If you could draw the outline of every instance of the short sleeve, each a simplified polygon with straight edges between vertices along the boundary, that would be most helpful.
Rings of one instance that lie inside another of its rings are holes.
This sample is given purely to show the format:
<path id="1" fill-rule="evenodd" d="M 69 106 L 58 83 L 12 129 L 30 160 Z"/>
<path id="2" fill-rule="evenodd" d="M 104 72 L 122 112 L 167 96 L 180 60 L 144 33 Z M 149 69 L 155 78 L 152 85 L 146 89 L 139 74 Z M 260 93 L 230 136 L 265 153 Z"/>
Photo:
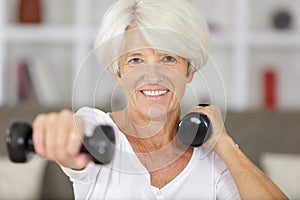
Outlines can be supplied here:
<path id="1" fill-rule="evenodd" d="M 62 169 L 65 174 L 69 177 L 72 182 L 78 182 L 88 184 L 94 183 L 95 182 L 95 178 L 98 173 L 98 172 L 100 169 L 100 165 L 97 165 L 92 162 L 91 162 L 82 170 L 75 170 L 61 166 Z"/>
<path id="2" fill-rule="evenodd" d="M 81 170 L 74 170 L 67 168 L 61 166 L 61 167 L 65 174 L 69 177 L 73 184 L 73 188 L 75 199 L 86 199 L 91 191 L 93 185 L 95 185 L 97 180 L 97 176 L 100 170 L 100 167 L 96 165 L 92 162 L 90 162 L 85 169 Z"/>
<path id="3" fill-rule="evenodd" d="M 217 199 L 220 200 L 239 200 L 241 199 L 236 185 L 228 169 L 225 169 L 219 176 L 217 180 L 216 190 L 217 192 Z"/>
<path id="4" fill-rule="evenodd" d="M 215 177 L 216 195 L 218 200 L 239 200 L 241 199 L 236 185 L 234 180 L 232 177 L 230 172 L 222 159 L 215 154 L 214 162 L 215 164 Z"/>

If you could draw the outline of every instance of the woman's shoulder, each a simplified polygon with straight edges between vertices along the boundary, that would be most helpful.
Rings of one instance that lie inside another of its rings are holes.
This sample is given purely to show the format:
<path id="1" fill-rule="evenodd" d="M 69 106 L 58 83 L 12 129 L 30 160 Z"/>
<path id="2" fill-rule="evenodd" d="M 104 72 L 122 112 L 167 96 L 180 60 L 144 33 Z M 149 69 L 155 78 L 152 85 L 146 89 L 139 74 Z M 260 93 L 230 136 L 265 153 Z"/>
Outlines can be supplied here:
<path id="1" fill-rule="evenodd" d="M 76 113 L 76 115 L 86 115 L 88 116 L 97 114 L 98 116 L 98 114 L 102 115 L 106 115 L 108 114 L 103 111 L 99 109 L 91 107 L 82 107 L 78 109 Z"/>
<path id="2" fill-rule="evenodd" d="M 104 122 L 104 124 L 111 120 L 111 119 L 108 112 L 105 112 L 99 109 L 90 107 L 81 107 L 75 114 L 76 116 L 80 116 L 84 118 L 86 121 L 87 119 L 89 120 L 97 122 Z"/>

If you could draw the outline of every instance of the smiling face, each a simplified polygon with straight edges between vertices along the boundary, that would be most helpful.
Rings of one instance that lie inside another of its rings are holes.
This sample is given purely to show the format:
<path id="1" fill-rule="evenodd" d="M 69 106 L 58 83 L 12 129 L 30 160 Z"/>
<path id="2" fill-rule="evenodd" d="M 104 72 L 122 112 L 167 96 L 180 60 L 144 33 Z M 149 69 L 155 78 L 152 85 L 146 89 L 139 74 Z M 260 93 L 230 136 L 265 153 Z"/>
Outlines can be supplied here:
<path id="1" fill-rule="evenodd" d="M 141 32 L 136 29 L 125 36 L 124 54 L 119 59 L 119 72 L 120 76 L 116 76 L 116 80 L 119 85 L 123 87 L 124 92 L 128 102 L 127 107 L 129 109 L 131 117 L 137 122 L 140 118 L 147 121 L 164 120 L 171 113 L 178 114 L 179 111 L 180 101 L 185 91 L 186 83 L 191 82 L 194 75 L 187 77 L 188 67 L 188 61 L 181 57 L 170 53 L 166 50 L 157 50 L 150 47 L 144 39 Z"/>

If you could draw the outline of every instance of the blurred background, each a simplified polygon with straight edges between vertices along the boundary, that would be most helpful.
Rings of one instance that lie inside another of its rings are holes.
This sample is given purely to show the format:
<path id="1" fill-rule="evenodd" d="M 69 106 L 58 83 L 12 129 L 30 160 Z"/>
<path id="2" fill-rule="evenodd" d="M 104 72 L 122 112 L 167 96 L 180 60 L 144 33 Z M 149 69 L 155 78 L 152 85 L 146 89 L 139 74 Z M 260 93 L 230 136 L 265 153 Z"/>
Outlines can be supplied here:
<path id="1" fill-rule="evenodd" d="M 207 64 L 191 85 L 192 91 L 198 102 L 207 101 L 220 106 L 226 114 L 225 121 L 227 128 L 245 153 L 256 164 L 261 168 L 294 199 L 300 199 L 300 159 L 300 94 L 299 90 L 300 80 L 300 0 L 192 0 L 200 9 L 207 20 L 211 30 L 212 42 L 211 58 Z M 0 126 L 1 130 L 0 159 L 0 199 L 73 199 L 70 182 L 53 163 L 37 159 L 29 164 L 17 165 L 11 163 L 6 159 L 5 130 L 12 121 L 20 118 L 30 122 L 38 112 L 46 112 L 66 107 L 75 110 L 82 106 L 90 106 L 109 111 L 117 108 L 123 97 L 116 87 L 112 76 L 108 73 L 101 74 L 98 64 L 90 55 L 100 22 L 104 12 L 114 0 L 0 0 Z M 27 173 L 32 173 L 31 177 L 36 179 L 36 185 L 32 186 L 32 190 L 23 191 Z"/>

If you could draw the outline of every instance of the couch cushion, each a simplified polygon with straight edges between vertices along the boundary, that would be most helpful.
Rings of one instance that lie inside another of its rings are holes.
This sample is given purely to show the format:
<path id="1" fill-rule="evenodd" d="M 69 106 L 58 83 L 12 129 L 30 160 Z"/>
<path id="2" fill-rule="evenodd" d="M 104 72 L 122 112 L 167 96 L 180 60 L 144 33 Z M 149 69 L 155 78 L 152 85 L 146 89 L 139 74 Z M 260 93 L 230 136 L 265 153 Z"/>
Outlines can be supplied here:
<path id="1" fill-rule="evenodd" d="M 40 190 L 41 192 L 44 175 L 46 164 L 48 162 L 36 156 L 29 162 L 25 164 L 17 164 L 10 162 L 7 156 L 0 156 L 0 199 L 14 199 L 18 200 L 19 199 L 40 199 L 41 195 Z"/>
<path id="2" fill-rule="evenodd" d="M 287 194 L 290 199 L 300 199 L 300 189 L 299 191 L 300 185 L 300 154 L 293 154 L 271 153 L 265 153 L 261 155 L 260 161 L 262 168 L 269 177 Z"/>

